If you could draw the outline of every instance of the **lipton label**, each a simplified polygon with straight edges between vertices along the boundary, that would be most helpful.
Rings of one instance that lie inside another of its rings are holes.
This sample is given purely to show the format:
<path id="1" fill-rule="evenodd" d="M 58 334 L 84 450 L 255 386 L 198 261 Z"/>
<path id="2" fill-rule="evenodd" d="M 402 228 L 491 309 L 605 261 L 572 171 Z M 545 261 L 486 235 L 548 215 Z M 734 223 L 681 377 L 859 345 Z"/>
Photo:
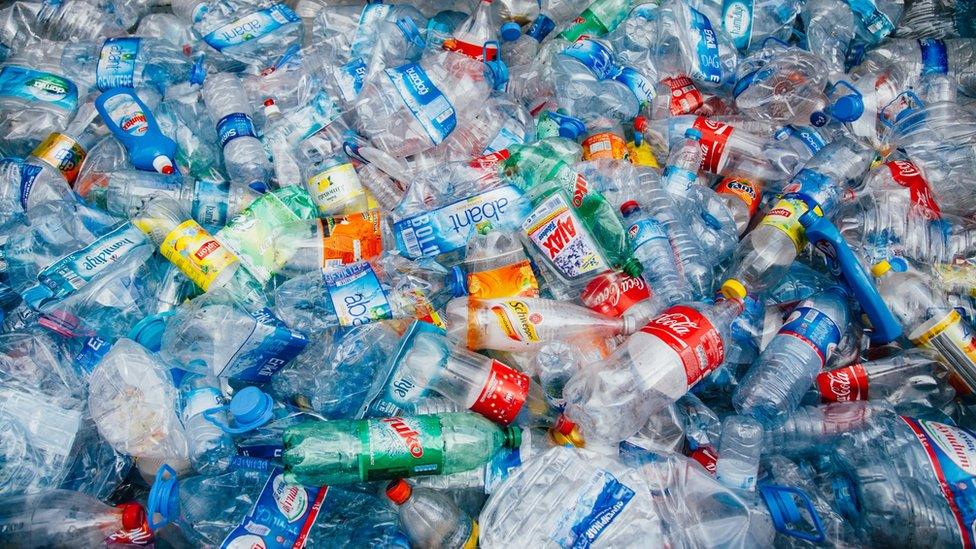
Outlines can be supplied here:
<path id="1" fill-rule="evenodd" d="M 206 292 L 220 274 L 226 269 L 238 264 L 238 259 L 195 221 L 191 219 L 180 224 L 165 237 L 160 247 L 161 254 L 175 265 L 192 281 Z"/>
<path id="2" fill-rule="evenodd" d="M 688 388 L 692 386 L 721 364 L 724 360 L 724 344 L 718 331 L 704 315 L 696 309 L 683 305 L 678 305 L 668 309 L 644 326 L 641 331 L 656 337 L 673 349 L 679 356 L 685 369 Z"/>

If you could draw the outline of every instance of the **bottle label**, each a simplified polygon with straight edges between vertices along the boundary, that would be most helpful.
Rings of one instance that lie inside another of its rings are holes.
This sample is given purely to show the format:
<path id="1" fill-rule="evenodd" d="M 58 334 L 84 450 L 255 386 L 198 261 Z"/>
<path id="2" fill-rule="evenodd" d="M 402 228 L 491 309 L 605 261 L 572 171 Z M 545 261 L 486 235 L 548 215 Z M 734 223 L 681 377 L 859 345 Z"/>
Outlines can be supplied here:
<path id="1" fill-rule="evenodd" d="M 362 262 L 356 264 L 323 273 L 324 282 L 329 290 L 329 298 L 339 320 L 339 324 L 346 327 L 362 325 L 381 320 L 393 318 L 393 311 L 388 298 L 376 274 L 369 263 Z"/>
<path id="2" fill-rule="evenodd" d="M 489 335 L 478 335 L 485 331 L 491 331 L 500 330 L 499 337 L 523 344 L 539 343 L 541 340 L 536 327 L 544 321 L 542 313 L 532 311 L 527 302 L 519 300 L 497 301 L 490 305 L 491 318 L 496 322 L 487 326 L 482 325 L 475 310 L 489 304 L 475 300 L 470 300 L 468 317 L 469 343 L 473 345 L 480 341 L 496 338 Z"/>
<path id="3" fill-rule="evenodd" d="M 34 183 L 37 177 L 42 171 L 42 167 L 37 165 L 24 162 L 20 162 L 20 204 L 24 210 L 28 210 L 29 197 Z"/>
<path id="4" fill-rule="evenodd" d="M 180 396 L 181 397 L 182 419 L 184 423 L 210 409 L 218 408 L 222 405 L 223 399 L 220 391 L 212 387 L 200 387 Z"/>
<path id="5" fill-rule="evenodd" d="M 280 370 L 304 350 L 308 342 L 304 334 L 290 329 L 267 308 L 255 311 L 246 311 L 254 321 L 251 325 L 250 332 L 236 352 L 223 367 L 214 367 L 214 373 L 219 377 L 230 377 L 254 383 L 266 383 Z"/>
<path id="6" fill-rule="evenodd" d="M 104 339 L 97 337 L 89 337 L 84 341 L 81 351 L 74 357 L 72 362 L 78 371 L 86 376 L 91 374 L 96 366 L 112 347 L 112 343 Z"/>
<path id="7" fill-rule="evenodd" d="M 401 97 L 404 103 L 427 133 L 433 145 L 438 145 L 453 131 L 457 124 L 457 118 L 455 109 L 446 96 L 435 85 L 420 65 L 416 63 L 410 63 L 399 67 L 384 70 L 386 74 Z"/>
<path id="8" fill-rule="evenodd" d="M 412 408 L 413 404 L 426 395 L 430 386 L 441 374 L 446 366 L 449 351 L 444 343 L 444 330 L 428 322 L 414 321 L 401 338 L 396 353 L 389 362 L 391 365 L 378 391 L 370 394 L 357 413 L 355 417 L 392 417 Z M 424 354 L 422 361 L 404 361 L 408 357 L 413 358 L 413 351 L 419 347 Z"/>
<path id="9" fill-rule="evenodd" d="M 360 471 L 364 481 L 387 480 L 422 475 L 435 475 L 441 472 L 444 464 L 442 427 L 438 416 L 415 416 L 413 417 L 393 417 L 366 421 L 360 429 L 360 439 L 366 451 L 359 456 Z"/>
<path id="10" fill-rule="evenodd" d="M 133 100 L 130 96 L 123 94 L 118 94 L 110 97 L 104 102 L 103 107 L 114 125 L 124 133 L 135 137 L 139 137 L 146 134 L 149 129 L 149 125 L 146 114 L 137 102 Z"/>
<path id="11" fill-rule="evenodd" d="M 38 282 L 52 293 L 48 299 L 59 300 L 73 294 L 104 273 L 111 273 L 128 254 L 137 248 L 148 243 L 146 236 L 130 223 L 124 223 L 115 229 L 101 236 L 90 244 L 63 257 L 41 270 L 37 276 Z"/>
<path id="12" fill-rule="evenodd" d="M 628 229 L 628 234 L 631 239 L 632 245 L 635 250 L 644 244 L 653 240 L 662 239 L 667 240 L 668 236 L 660 222 L 652 218 L 644 218 L 631 225 Z"/>
<path id="13" fill-rule="evenodd" d="M 777 131 L 774 135 L 776 139 L 781 141 L 793 137 L 799 140 L 813 156 L 822 149 L 826 145 L 826 141 L 815 129 L 805 126 L 799 126 L 787 125 Z"/>
<path id="14" fill-rule="evenodd" d="M 333 70 L 337 82 L 337 86 L 341 96 L 346 102 L 350 102 L 354 101 L 361 91 L 363 83 L 368 72 L 368 68 L 362 58 L 357 57 L 344 64 L 336 67 Z M 377 6 L 386 6 L 383 4 L 371 4 Z"/>
<path id="15" fill-rule="evenodd" d="M 261 38 L 288 24 L 298 23 L 302 20 L 285 4 L 276 4 L 268 8 L 255 12 L 235 21 L 219 27 L 203 36 L 203 40 L 210 46 L 219 51 Z"/>
<path id="16" fill-rule="evenodd" d="M 619 73 L 614 76 L 613 79 L 627 86 L 637 99 L 641 109 L 652 102 L 657 94 L 653 82 L 645 77 L 641 72 L 631 67 L 624 66 L 620 69 Z"/>
<path id="17" fill-rule="evenodd" d="M 718 457 L 712 448 L 705 446 L 698 448 L 691 453 L 689 457 L 703 466 L 708 473 L 714 476 L 716 473 L 716 468 Z"/>
<path id="18" fill-rule="evenodd" d="M 976 507 L 973 500 L 976 489 L 976 434 L 962 428 L 928 420 L 910 418 L 902 416 L 901 418 L 912 431 L 924 449 L 943 495 L 956 523 L 963 546 L 970 547 L 974 545 L 974 528 L 976 528 Z"/>
<path id="19" fill-rule="evenodd" d="M 611 131 L 594 134 L 588 137 L 582 142 L 583 160 L 587 161 L 599 159 L 607 159 L 622 160 L 627 158 L 627 148 L 624 139 Z"/>
<path id="20" fill-rule="evenodd" d="M 803 342 L 815 350 L 819 357 L 821 368 L 825 363 L 840 341 L 841 333 L 839 329 L 829 316 L 818 310 L 808 306 L 799 306 L 791 313 L 784 324 L 779 330 L 778 335 L 791 336 Z"/>
<path id="21" fill-rule="evenodd" d="M 479 226 L 488 223 L 497 229 L 517 225 L 517 220 L 521 218 L 527 209 L 522 201 L 518 200 L 522 195 L 514 185 L 506 185 L 467 198 L 429 212 L 396 222 L 393 227 L 398 249 L 409 258 L 432 257 L 465 247 L 470 237 L 477 232 Z"/>
<path id="22" fill-rule="evenodd" d="M 546 199 L 534 209 L 522 225 L 523 229 L 538 250 L 558 271 L 564 277 L 571 280 L 579 278 L 591 272 L 605 270 L 609 268 L 591 236 L 570 208 L 562 193 L 556 193 Z"/>
<path id="23" fill-rule="evenodd" d="M 224 270 L 238 264 L 238 259 L 194 220 L 190 219 L 183 222 L 166 235 L 160 247 L 161 254 L 180 269 L 188 278 L 205 291 L 209 290 L 210 286 Z"/>
<path id="24" fill-rule="evenodd" d="M 733 196 L 740 200 L 746 205 L 750 219 L 757 212 L 761 201 L 761 185 L 743 178 L 728 177 L 723 179 L 715 189 L 717 193 Z"/>
<path id="25" fill-rule="evenodd" d="M 223 149 L 231 140 L 243 137 L 255 137 L 256 139 L 257 134 L 251 117 L 244 113 L 231 113 L 220 120 L 217 124 L 216 131 L 220 145 Z"/>
<path id="26" fill-rule="evenodd" d="M 526 34 L 540 43 L 555 29 L 556 25 L 552 19 L 545 15 L 540 13 L 532 23 Z"/>
<path id="27" fill-rule="evenodd" d="M 669 103 L 669 109 L 672 115 L 676 116 L 693 113 L 703 106 L 704 102 L 703 97 L 691 78 L 683 74 L 678 76 L 665 78 L 662 82 L 668 86 L 671 91 Z"/>
<path id="28" fill-rule="evenodd" d="M 644 140 L 639 146 L 633 141 L 628 141 L 626 145 L 628 153 L 627 156 L 632 165 L 656 168 L 660 167 L 653 153 L 653 151 L 648 141 Z"/>
<path id="29" fill-rule="evenodd" d="M 318 219 L 319 229 L 323 236 L 322 247 L 323 251 L 322 268 L 330 269 L 364 260 L 371 259 L 380 255 L 383 249 L 380 225 L 381 212 L 378 208 L 343 216 L 336 216 Z"/>
<path id="30" fill-rule="evenodd" d="M 484 299 L 495 298 L 520 297 L 537 297 L 539 293 L 539 285 L 528 260 L 523 260 L 515 263 L 484 271 L 472 272 L 467 276 L 468 292 L 471 297 Z"/>
<path id="31" fill-rule="evenodd" d="M 64 134 L 55 132 L 51 134 L 33 150 L 31 154 L 59 171 L 67 181 L 69 185 L 73 185 L 80 171 L 81 166 L 87 154 L 78 142 Z"/>
<path id="32" fill-rule="evenodd" d="M 338 213 L 344 208 L 348 208 L 351 203 L 364 195 L 364 191 L 354 167 L 351 163 L 345 163 L 325 170 L 309 178 L 308 183 L 309 190 L 312 192 L 321 214 L 326 215 Z"/>
<path id="33" fill-rule="evenodd" d="M 591 36 L 596 37 L 605 35 L 609 30 L 595 13 L 588 8 L 582 12 L 580 16 L 576 17 L 568 28 L 561 32 L 559 36 L 569 41 L 574 42 Z"/>
<path id="34" fill-rule="evenodd" d="M 492 46 L 485 48 L 484 44 L 467 42 L 456 38 L 451 38 L 444 41 L 443 48 L 448 51 L 452 51 L 466 56 L 479 61 L 485 61 L 485 54 L 487 49 L 487 60 L 492 61 L 497 58 L 498 50 L 496 47 Z"/>
<path id="35" fill-rule="evenodd" d="M 693 65 L 690 76 L 695 80 L 718 85 L 722 80 L 722 72 L 720 56 L 717 40 L 717 36 L 708 17 L 685 3 L 682 8 L 686 11 L 686 18 L 689 24 L 688 33 L 692 38 L 692 42 L 695 46 L 697 55 L 692 58 Z"/>
<path id="36" fill-rule="evenodd" d="M 610 472 L 601 469 L 579 486 L 577 502 L 563 514 L 555 523 L 555 527 L 549 538 L 563 549 L 577 548 L 584 549 L 593 545 L 624 511 L 637 492 L 621 482 Z"/>
<path id="37" fill-rule="evenodd" d="M 679 305 L 670 308 L 650 321 L 640 331 L 656 337 L 673 349 L 679 356 L 685 369 L 688 388 L 691 387 L 717 367 L 724 361 L 724 346 L 720 333 L 702 313 L 693 308 L 683 305 Z"/>
<path id="38" fill-rule="evenodd" d="M 722 8 L 722 21 L 724 30 L 728 33 L 737 49 L 742 50 L 747 50 L 751 44 L 753 25 L 753 0 L 724 0 Z"/>
<path id="39" fill-rule="evenodd" d="M 907 337 L 916 345 L 932 348 L 938 351 L 952 364 L 957 368 L 971 371 L 976 369 L 976 338 L 969 323 L 965 322 L 957 310 L 954 309 L 943 318 L 935 317 L 921 326 Z"/>
<path id="40" fill-rule="evenodd" d="M 622 69 L 615 63 L 612 51 L 599 42 L 586 39 L 577 41 L 560 53 L 573 58 L 587 67 L 598 80 L 605 80 L 614 78 Z"/>
<path id="41" fill-rule="evenodd" d="M 948 63 L 948 56 L 945 42 L 940 39 L 927 38 L 918 40 L 923 67 L 922 70 L 922 75 L 931 74 L 940 74 L 947 75 L 949 70 Z"/>
<path id="42" fill-rule="evenodd" d="M 471 411 L 475 412 L 499 424 L 507 426 L 515 421 L 528 397 L 530 379 L 527 375 L 493 359 L 486 383 L 474 404 L 470 407 Z"/>
<path id="43" fill-rule="evenodd" d="M 110 38 L 106 40 L 100 50 L 99 58 L 96 68 L 96 86 L 102 91 L 117 87 L 133 88 L 136 60 L 139 51 L 141 40 L 137 38 L 130 38 Z"/>
<path id="44" fill-rule="evenodd" d="M 192 208 L 192 217 L 206 227 L 222 227 L 227 223 L 228 213 L 229 182 L 202 178 L 197 180 L 194 188 Z"/>
<path id="45" fill-rule="evenodd" d="M 31 103 L 42 102 L 55 106 L 69 112 L 74 111 L 78 101 L 78 91 L 76 85 L 68 79 L 48 73 L 34 70 L 14 65 L 6 65 L 0 72 L 0 97 L 8 97 L 20 99 Z"/>
<path id="46" fill-rule="evenodd" d="M 703 157 L 700 169 L 706 171 L 717 174 L 723 165 L 722 158 L 727 143 L 734 130 L 732 126 L 719 122 L 715 122 L 699 115 L 695 120 L 692 127 L 702 132 L 700 141 L 703 151 Z"/>
<path id="47" fill-rule="evenodd" d="M 874 39 L 875 43 L 881 41 L 895 30 L 895 26 L 889 17 L 885 13 L 878 9 L 875 0 L 848 0 L 848 4 L 856 18 Z"/>
<path id="48" fill-rule="evenodd" d="M 651 297 L 650 289 L 642 278 L 637 278 L 613 271 L 608 271 L 599 275 L 588 284 L 581 295 L 582 302 L 592 310 L 605 315 L 615 317 L 621 317 L 630 307 Z"/>
<path id="49" fill-rule="evenodd" d="M 916 165 L 910 161 L 898 160 L 888 162 L 884 165 L 889 169 L 893 179 L 897 184 L 909 190 L 913 211 L 930 220 L 937 220 L 941 218 L 941 210 L 932 195 L 931 190 L 927 182 Z"/>
<path id="50" fill-rule="evenodd" d="M 268 549 L 300 549 L 305 546 L 308 536 L 317 519 L 330 487 L 311 488 L 285 481 L 283 471 L 279 468 L 274 468 L 252 508 L 222 542 L 221 549 L 261 548 Z"/>
<path id="51" fill-rule="evenodd" d="M 823 403 L 868 400 L 868 377 L 862 364 L 854 364 L 849 366 L 820 373 L 817 377 L 816 382 Z"/>
<path id="52" fill-rule="evenodd" d="M 787 196 L 780 199 L 774 206 L 763 218 L 760 224 L 772 227 L 782 232 L 794 243 L 797 253 L 801 251 L 806 244 L 805 231 L 799 221 L 799 217 L 808 211 L 807 204 L 802 199 Z"/>
<path id="53" fill-rule="evenodd" d="M 278 123 L 265 128 L 265 133 L 261 141 L 269 157 L 273 157 L 273 151 L 284 143 L 293 148 L 300 141 L 309 137 L 334 121 L 341 113 L 334 99 L 324 92 L 319 92 L 309 101 L 301 107 L 290 111 L 283 115 L 283 119 Z"/>

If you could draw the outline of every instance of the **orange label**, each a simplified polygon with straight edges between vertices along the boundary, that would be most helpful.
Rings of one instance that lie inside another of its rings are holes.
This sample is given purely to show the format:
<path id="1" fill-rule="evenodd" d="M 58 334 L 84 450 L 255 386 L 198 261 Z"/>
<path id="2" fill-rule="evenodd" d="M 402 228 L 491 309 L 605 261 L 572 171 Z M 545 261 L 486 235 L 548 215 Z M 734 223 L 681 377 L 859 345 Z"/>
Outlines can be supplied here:
<path id="1" fill-rule="evenodd" d="M 485 271 L 470 273 L 468 277 L 468 291 L 472 297 L 485 299 L 490 298 L 519 297 L 538 297 L 539 293 L 538 282 L 527 259 L 516 263 Z"/>
<path id="2" fill-rule="evenodd" d="M 583 160 L 608 159 L 622 160 L 627 158 L 628 152 L 627 146 L 623 138 L 611 132 L 599 132 L 588 137 L 582 142 Z"/>
<path id="3" fill-rule="evenodd" d="M 77 141 L 67 135 L 55 132 L 51 134 L 30 153 L 60 171 L 71 186 L 77 177 L 87 153 Z"/>
<path id="4" fill-rule="evenodd" d="M 742 178 L 729 177 L 723 179 L 715 189 L 717 193 L 735 196 L 747 205 L 750 217 L 757 213 L 760 202 L 762 189 L 762 185 Z"/>
<path id="5" fill-rule="evenodd" d="M 323 266 L 334 266 L 338 264 L 347 264 L 376 257 L 382 252 L 382 243 L 380 229 L 380 210 L 376 209 L 348 215 L 331 217 L 319 220 L 323 236 Z"/>

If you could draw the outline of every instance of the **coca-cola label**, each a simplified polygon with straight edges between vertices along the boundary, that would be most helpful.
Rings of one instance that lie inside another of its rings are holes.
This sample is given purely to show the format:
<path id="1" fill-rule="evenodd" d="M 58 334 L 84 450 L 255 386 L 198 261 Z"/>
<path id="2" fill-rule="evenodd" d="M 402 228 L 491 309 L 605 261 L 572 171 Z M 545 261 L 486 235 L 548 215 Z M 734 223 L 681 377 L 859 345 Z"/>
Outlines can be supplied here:
<path id="1" fill-rule="evenodd" d="M 868 377 L 862 364 L 854 364 L 849 366 L 830 371 L 823 372 L 818 375 L 816 382 L 823 403 L 856 401 L 857 400 L 868 400 Z"/>
<path id="2" fill-rule="evenodd" d="M 471 411 L 478 413 L 491 420 L 502 425 L 509 425 L 515 420 L 527 400 L 530 383 L 530 377 L 500 362 L 493 360 L 484 387 L 474 404 L 470 407 Z"/>
<path id="3" fill-rule="evenodd" d="M 940 219 L 941 211 L 934 199 L 930 188 L 927 182 L 916 165 L 910 161 L 897 160 L 886 163 L 894 181 L 909 190 L 910 196 L 914 211 L 928 219 L 933 220 Z"/>
<path id="4" fill-rule="evenodd" d="M 673 349 L 679 356 L 685 369 L 687 384 L 689 389 L 724 361 L 724 345 L 720 333 L 702 313 L 690 306 L 680 305 L 670 308 L 650 321 L 642 328 L 643 332 L 656 337 Z"/>
<path id="5" fill-rule="evenodd" d="M 441 472 L 444 462 L 442 428 L 438 416 L 416 416 L 414 417 L 395 417 L 371 420 L 366 423 L 360 434 L 363 445 L 366 449 L 359 457 L 361 470 L 366 481 L 385 480 L 420 475 L 437 474 Z"/>
<path id="6" fill-rule="evenodd" d="M 714 476 L 716 473 L 716 467 L 718 456 L 712 448 L 705 446 L 698 448 L 689 455 L 689 457 L 703 466 L 707 472 Z"/>
<path id="7" fill-rule="evenodd" d="M 704 117 L 698 116 L 692 126 L 701 132 L 700 142 L 703 153 L 703 159 L 699 169 L 713 173 L 719 173 L 722 156 L 728 140 L 734 131 L 733 127 L 723 123 L 713 121 Z"/>
<path id="8" fill-rule="evenodd" d="M 674 116 L 693 113 L 703 106 L 704 103 L 702 94 L 697 88 L 692 80 L 687 75 L 678 75 L 680 76 L 665 78 L 662 82 L 668 86 L 671 91 L 669 105 L 670 112 Z"/>
<path id="9" fill-rule="evenodd" d="M 587 285 L 581 296 L 583 303 L 592 310 L 608 316 L 619 317 L 635 304 L 650 298 L 650 291 L 644 280 L 613 271 L 607 271 L 599 275 Z"/>

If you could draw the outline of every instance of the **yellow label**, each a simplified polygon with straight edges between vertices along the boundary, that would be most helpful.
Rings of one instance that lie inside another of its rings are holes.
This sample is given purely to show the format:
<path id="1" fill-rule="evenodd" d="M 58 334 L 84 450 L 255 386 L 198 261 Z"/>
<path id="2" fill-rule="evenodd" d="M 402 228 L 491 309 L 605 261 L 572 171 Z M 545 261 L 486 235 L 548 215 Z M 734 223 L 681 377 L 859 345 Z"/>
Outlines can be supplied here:
<path id="1" fill-rule="evenodd" d="M 225 269 L 238 263 L 238 259 L 195 221 L 191 219 L 185 221 L 167 234 L 160 247 L 161 254 L 174 264 L 191 280 L 205 291 L 209 290 L 211 284 Z"/>
<path id="2" fill-rule="evenodd" d="M 961 321 L 961 316 L 957 311 L 953 310 L 941 320 L 921 334 L 911 339 L 912 342 L 919 346 L 925 346 L 934 338 L 947 329 L 948 327 Z"/>
<path id="3" fill-rule="evenodd" d="M 540 339 L 533 320 L 533 316 L 539 316 L 530 314 L 530 308 L 524 301 L 512 300 L 494 304 L 490 308 L 498 322 L 499 326 L 506 337 L 517 342 L 539 342 Z M 469 313 L 469 323 L 478 316 Z M 475 307 L 479 306 L 477 300 L 469 301 Z"/>
<path id="4" fill-rule="evenodd" d="M 773 227 L 782 232 L 794 243 L 798 254 L 806 244 L 805 232 L 799 220 L 800 216 L 807 212 L 808 208 L 805 202 L 796 198 L 781 198 L 766 215 L 760 224 Z"/>
<path id="5" fill-rule="evenodd" d="M 539 286 L 528 259 L 519 262 L 486 271 L 476 272 L 468 274 L 468 292 L 472 297 L 484 299 L 493 298 L 518 297 L 537 297 L 539 293 Z"/>
<path id="6" fill-rule="evenodd" d="M 71 186 L 77 177 L 81 166 L 86 156 L 86 152 L 77 141 L 67 135 L 59 133 L 51 133 L 46 139 L 37 146 L 31 154 L 41 160 L 60 171 Z"/>
<path id="7" fill-rule="evenodd" d="M 468 539 L 462 547 L 462 549 L 476 549 L 478 545 L 479 530 L 479 526 L 476 520 L 472 520 L 472 528 L 471 533 Z"/>
<path id="8" fill-rule="evenodd" d="M 629 159 L 631 163 L 635 165 L 656 168 L 660 167 L 648 142 L 644 140 L 639 147 L 632 141 L 627 142 L 627 147 L 629 154 Z"/>
<path id="9" fill-rule="evenodd" d="M 308 182 L 308 186 L 321 212 L 325 214 L 339 213 L 352 202 L 364 194 L 364 190 L 352 163 L 347 163 L 330 168 L 311 177 Z"/>

